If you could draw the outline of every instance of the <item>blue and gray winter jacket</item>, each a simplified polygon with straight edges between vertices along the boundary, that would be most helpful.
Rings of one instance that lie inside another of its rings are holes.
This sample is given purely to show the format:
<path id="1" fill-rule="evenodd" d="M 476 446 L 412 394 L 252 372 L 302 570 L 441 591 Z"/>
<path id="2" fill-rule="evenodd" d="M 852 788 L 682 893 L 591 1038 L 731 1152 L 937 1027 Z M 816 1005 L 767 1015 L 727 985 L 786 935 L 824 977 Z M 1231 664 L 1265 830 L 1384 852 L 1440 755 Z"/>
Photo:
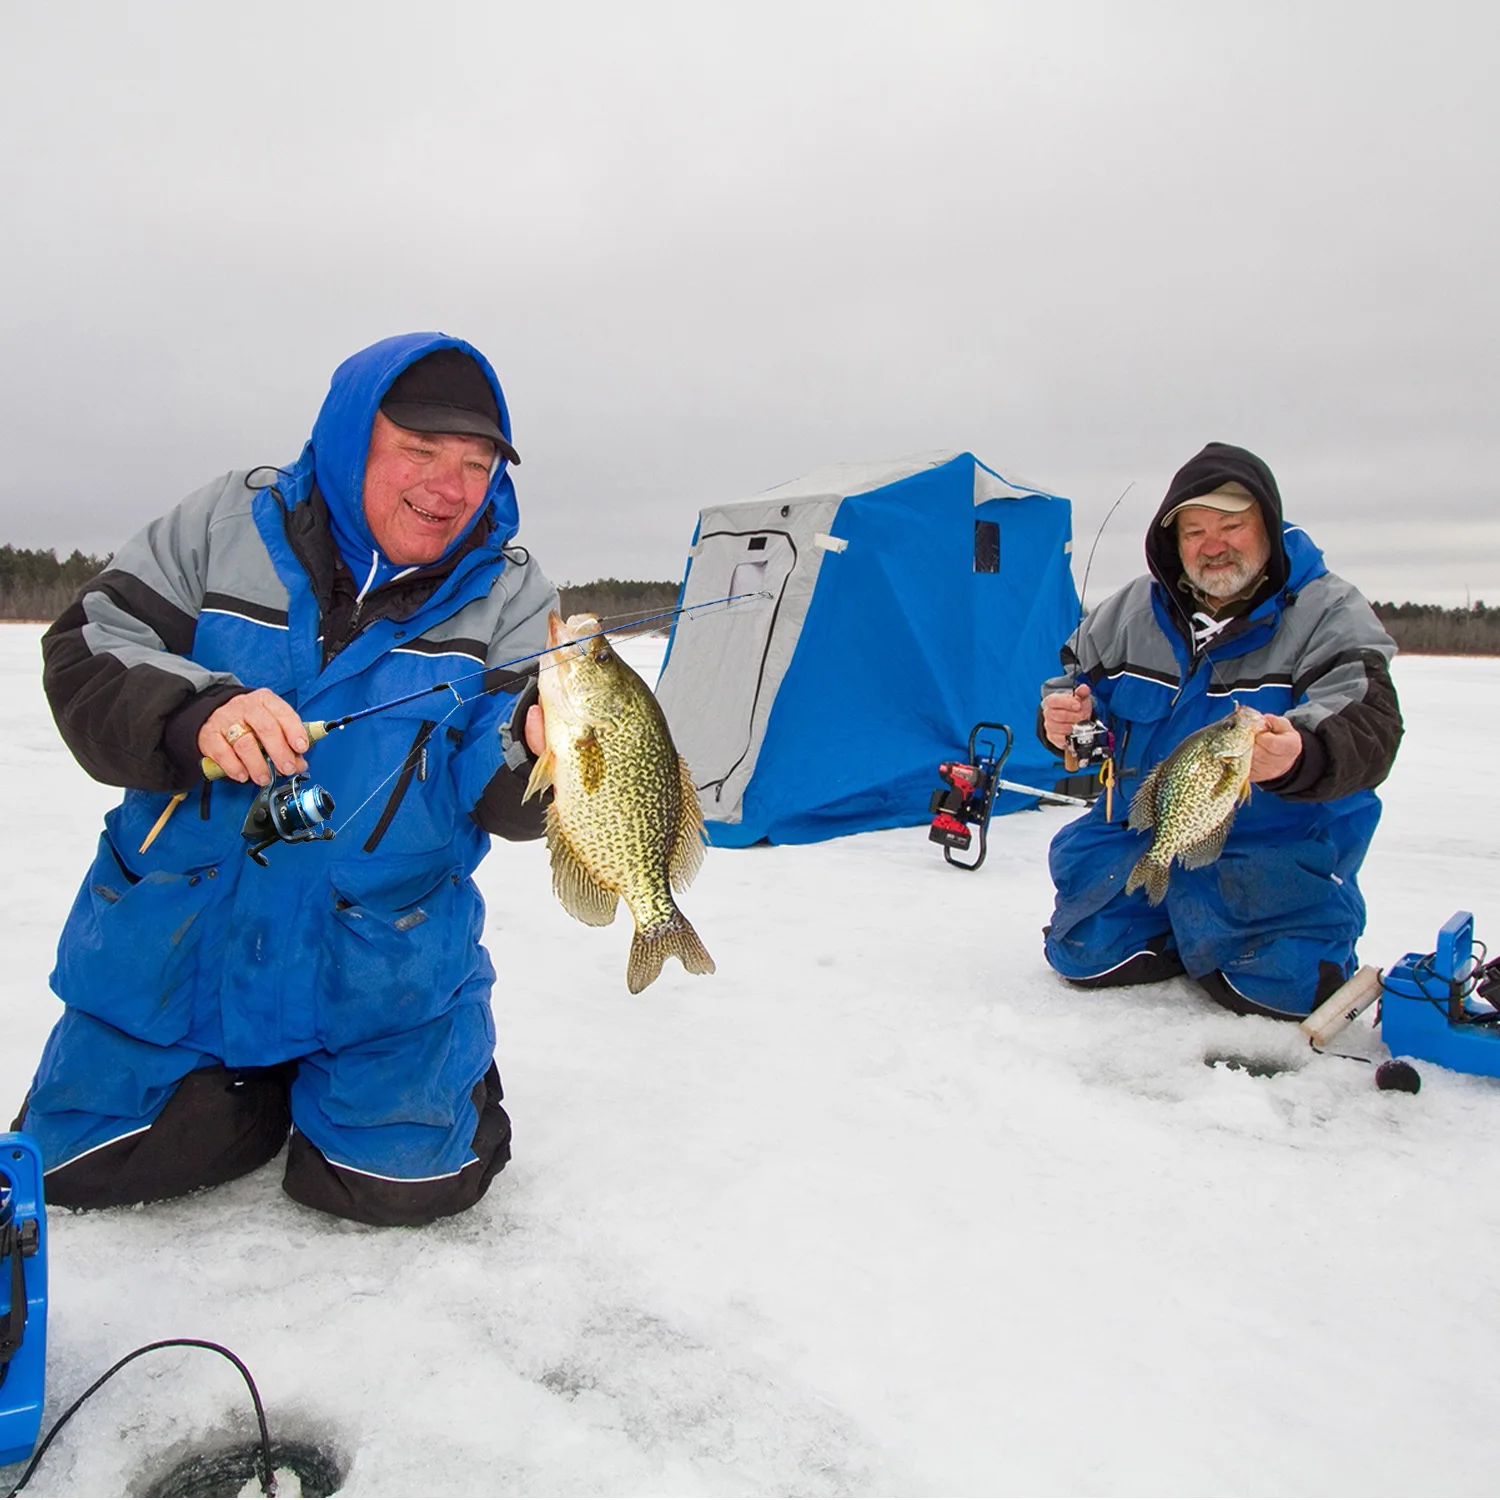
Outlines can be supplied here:
<path id="1" fill-rule="evenodd" d="M 525 750 L 510 737 L 510 719 L 557 596 L 538 568 L 513 545 L 518 510 L 508 467 L 499 464 L 477 518 L 439 563 L 406 571 L 341 557 L 330 518 L 341 516 L 345 535 L 362 533 L 362 476 L 374 416 L 386 387 L 407 364 L 438 348 L 457 347 L 475 357 L 493 386 L 504 430 L 510 431 L 503 394 L 488 362 L 464 342 L 423 333 L 377 343 L 338 369 L 307 448 L 289 469 L 233 472 L 201 489 L 127 543 L 44 638 L 45 687 L 64 739 L 91 776 L 129 789 L 111 814 L 62 936 L 52 985 L 65 1002 L 146 1043 L 188 1047 L 236 1066 L 258 1066 L 410 1032 L 458 1003 L 486 1006 L 493 970 L 480 943 L 484 906 L 471 877 L 494 833 L 534 838 L 541 816 L 521 803 Z M 437 692 L 338 730 L 309 751 L 309 774 L 334 797 L 333 840 L 270 848 L 265 869 L 249 861 L 241 832 L 256 786 L 200 780 L 196 733 L 213 708 L 249 687 L 269 687 L 308 720 L 331 720 L 459 678 L 456 691 Z M 140 847 L 174 791 L 190 794 L 144 854 Z M 370 1077 L 369 1088 L 400 1090 L 406 1080 Z"/>
<path id="2" fill-rule="evenodd" d="M 1263 991 L 1303 984 L 1309 998 L 1320 957 L 1347 971 L 1365 915 L 1355 876 L 1380 816 L 1376 787 L 1389 772 L 1403 728 L 1388 665 L 1396 647 L 1356 588 L 1327 570 L 1321 552 L 1301 529 L 1283 521 L 1276 482 L 1262 462 L 1242 449 L 1211 443 L 1182 473 L 1153 519 L 1146 546 L 1149 572 L 1092 610 L 1063 650 L 1064 673 L 1043 685 L 1043 695 L 1088 683 L 1098 714 L 1113 728 L 1118 782 L 1107 810 L 1105 798 L 1055 837 L 1050 859 L 1058 899 L 1048 939 L 1049 957 L 1070 977 L 1090 977 L 1126 955 L 1089 953 L 1090 920 L 1121 896 L 1130 869 L 1149 842 L 1149 835 L 1126 828 L 1131 799 L 1143 778 L 1189 734 L 1226 715 L 1236 703 L 1287 717 L 1303 733 L 1303 757 L 1283 778 L 1258 785 L 1236 818 L 1220 861 L 1195 871 L 1174 867 L 1167 901 L 1161 913 L 1138 912 L 1132 920 L 1171 931 L 1189 974 L 1261 975 Z M 1259 501 L 1272 552 L 1264 582 L 1243 612 L 1222 626 L 1196 614 L 1194 600 L 1184 587 L 1174 533 L 1160 522 L 1172 507 L 1229 479 L 1243 483 Z M 1265 1003 L 1299 1005 L 1278 994 Z"/>

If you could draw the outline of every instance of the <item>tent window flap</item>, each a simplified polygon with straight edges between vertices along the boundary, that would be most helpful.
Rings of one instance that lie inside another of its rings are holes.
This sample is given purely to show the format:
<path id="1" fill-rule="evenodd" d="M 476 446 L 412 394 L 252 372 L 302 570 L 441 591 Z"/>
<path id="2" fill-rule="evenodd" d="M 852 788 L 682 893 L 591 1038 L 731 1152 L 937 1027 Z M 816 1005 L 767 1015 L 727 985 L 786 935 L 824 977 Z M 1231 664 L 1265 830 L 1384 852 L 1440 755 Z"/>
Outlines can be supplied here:
<path id="1" fill-rule="evenodd" d="M 974 572 L 979 573 L 998 573 L 1000 569 L 1000 546 L 999 527 L 997 521 L 975 521 L 974 554 Z"/>

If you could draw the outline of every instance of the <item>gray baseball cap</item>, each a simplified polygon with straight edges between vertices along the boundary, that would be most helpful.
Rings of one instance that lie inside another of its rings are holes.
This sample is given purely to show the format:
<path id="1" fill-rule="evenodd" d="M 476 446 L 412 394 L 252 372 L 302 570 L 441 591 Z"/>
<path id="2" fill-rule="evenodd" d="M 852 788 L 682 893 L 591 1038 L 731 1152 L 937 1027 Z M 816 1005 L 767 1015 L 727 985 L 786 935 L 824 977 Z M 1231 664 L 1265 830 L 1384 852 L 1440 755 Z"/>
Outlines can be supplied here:
<path id="1" fill-rule="evenodd" d="M 1229 480 L 1205 494 L 1182 501 L 1167 512 L 1161 519 L 1161 526 L 1168 527 L 1181 510 L 1191 507 L 1199 506 L 1230 514 L 1242 512 L 1259 503 L 1249 489 L 1237 481 Z"/>

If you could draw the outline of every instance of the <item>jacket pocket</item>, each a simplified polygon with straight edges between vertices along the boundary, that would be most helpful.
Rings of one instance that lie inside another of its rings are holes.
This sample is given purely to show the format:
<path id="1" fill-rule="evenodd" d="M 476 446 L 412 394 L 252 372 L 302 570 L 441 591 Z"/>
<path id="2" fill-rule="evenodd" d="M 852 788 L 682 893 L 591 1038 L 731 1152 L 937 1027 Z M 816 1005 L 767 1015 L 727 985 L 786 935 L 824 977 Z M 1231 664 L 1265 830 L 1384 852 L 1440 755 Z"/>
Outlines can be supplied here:
<path id="1" fill-rule="evenodd" d="M 1218 893 L 1228 917 L 1238 930 L 1260 934 L 1322 933 L 1331 938 L 1355 938 L 1363 924 L 1363 904 L 1356 891 L 1334 873 L 1335 853 L 1330 843 L 1315 837 L 1308 837 L 1278 845 L 1259 844 L 1243 851 L 1230 850 L 1218 861 Z"/>
<path id="2" fill-rule="evenodd" d="M 1168 717 L 1173 709 L 1173 698 L 1177 691 L 1174 685 L 1130 675 L 1123 675 L 1112 682 L 1107 703 L 1108 713 L 1116 718 L 1144 723 L 1160 721 Z"/>
<path id="3" fill-rule="evenodd" d="M 201 918 L 220 893 L 217 865 L 178 873 L 155 870 L 139 875 L 122 859 L 107 832 L 101 835 L 95 860 L 77 896 L 62 936 L 51 984 L 64 1002 L 142 1040 L 164 1046 L 179 1042 L 191 1029 L 206 924 Z"/>
<path id="4" fill-rule="evenodd" d="M 485 959 L 479 944 L 483 923 L 483 904 L 474 887 L 456 865 L 435 865 L 428 857 L 354 859 L 330 866 L 329 906 L 320 967 L 318 1033 L 323 1045 L 330 1051 L 412 1029 L 447 1010 L 474 971 Z"/>

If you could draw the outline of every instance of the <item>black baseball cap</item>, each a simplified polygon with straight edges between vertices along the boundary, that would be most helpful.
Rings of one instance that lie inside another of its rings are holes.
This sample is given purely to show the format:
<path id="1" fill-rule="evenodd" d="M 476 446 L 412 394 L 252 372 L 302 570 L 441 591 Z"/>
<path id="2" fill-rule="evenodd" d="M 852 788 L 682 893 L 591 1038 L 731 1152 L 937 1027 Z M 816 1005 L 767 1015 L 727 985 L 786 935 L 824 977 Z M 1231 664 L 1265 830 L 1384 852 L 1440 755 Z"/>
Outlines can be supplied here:
<path id="1" fill-rule="evenodd" d="M 460 349 L 447 348 L 432 352 L 406 367 L 395 379 L 380 402 L 380 410 L 392 423 L 412 431 L 474 435 L 490 440 L 510 464 L 520 464 L 520 456 L 500 428 L 498 403 L 486 375 L 474 359 Z"/>

